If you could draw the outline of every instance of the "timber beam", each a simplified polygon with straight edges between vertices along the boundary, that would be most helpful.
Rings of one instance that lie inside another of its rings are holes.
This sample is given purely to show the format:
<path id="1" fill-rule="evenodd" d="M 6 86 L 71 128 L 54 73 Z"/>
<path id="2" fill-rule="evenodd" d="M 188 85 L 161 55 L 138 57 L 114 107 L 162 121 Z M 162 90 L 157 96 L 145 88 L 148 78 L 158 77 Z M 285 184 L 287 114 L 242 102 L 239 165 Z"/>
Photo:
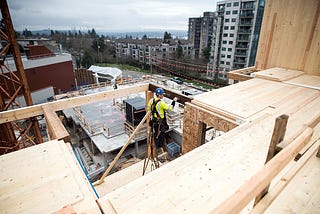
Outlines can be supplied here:
<path id="1" fill-rule="evenodd" d="M 125 88 L 109 91 L 102 92 L 83 96 L 64 99 L 48 103 L 51 107 L 53 111 L 57 111 L 65 109 L 72 108 L 83 105 L 87 104 L 101 101 L 105 100 L 118 98 L 126 96 L 130 94 L 134 94 L 147 91 L 150 84 L 141 84 L 143 85 L 134 86 L 129 88 Z M 0 124 L 13 121 L 27 118 L 44 114 L 42 106 L 48 104 L 38 104 L 40 105 L 35 105 L 17 109 L 0 112 Z"/>
<path id="2" fill-rule="evenodd" d="M 250 74 L 256 72 L 256 70 L 255 66 L 250 67 L 246 68 L 245 68 L 232 71 L 231 71 L 227 73 L 228 79 L 231 79 L 239 81 L 245 81 L 253 78 L 253 76 L 250 76 Z"/>
<path id="3" fill-rule="evenodd" d="M 175 97 L 179 98 L 178 99 L 178 102 L 182 104 L 185 104 L 187 102 L 191 102 L 192 98 L 189 97 L 180 93 L 179 91 L 175 91 L 167 88 L 163 88 L 163 86 L 161 86 L 154 84 L 149 84 L 149 86 L 148 90 L 154 92 L 155 92 L 156 88 L 158 88 L 160 87 L 164 89 L 165 93 L 165 97 L 172 99 Z"/>

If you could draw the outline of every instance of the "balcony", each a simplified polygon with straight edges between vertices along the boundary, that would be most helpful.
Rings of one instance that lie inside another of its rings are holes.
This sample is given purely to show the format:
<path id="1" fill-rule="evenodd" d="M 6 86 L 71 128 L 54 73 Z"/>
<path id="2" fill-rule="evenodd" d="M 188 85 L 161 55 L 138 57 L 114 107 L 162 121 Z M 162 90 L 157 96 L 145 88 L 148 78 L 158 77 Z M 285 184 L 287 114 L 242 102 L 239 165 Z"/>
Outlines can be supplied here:
<path id="1" fill-rule="evenodd" d="M 241 17 L 239 18 L 253 18 L 254 17 L 254 13 L 252 12 L 246 12 L 248 11 L 244 12 L 245 13 L 241 12 L 239 16 Z"/>
<path id="2" fill-rule="evenodd" d="M 243 29 L 239 29 L 238 32 L 238 34 L 251 34 L 252 30 L 248 29 L 248 30 Z"/>
<path id="3" fill-rule="evenodd" d="M 239 26 L 252 26 L 253 24 L 253 22 L 251 21 L 240 21 L 239 24 Z"/>
<path id="4" fill-rule="evenodd" d="M 254 5 L 244 5 L 239 9 L 242 10 L 254 10 L 255 9 Z"/>
<path id="5" fill-rule="evenodd" d="M 247 37 L 243 36 L 238 36 L 237 41 L 240 42 L 249 42 L 250 41 L 250 37 L 248 35 Z"/>
<path id="6" fill-rule="evenodd" d="M 236 47 L 234 48 L 239 49 L 248 49 L 249 47 L 249 45 L 236 45 Z"/>
<path id="7" fill-rule="evenodd" d="M 240 52 L 242 51 L 236 51 L 235 54 L 236 57 L 242 57 L 242 58 L 247 56 L 247 52 L 245 51 Z"/>

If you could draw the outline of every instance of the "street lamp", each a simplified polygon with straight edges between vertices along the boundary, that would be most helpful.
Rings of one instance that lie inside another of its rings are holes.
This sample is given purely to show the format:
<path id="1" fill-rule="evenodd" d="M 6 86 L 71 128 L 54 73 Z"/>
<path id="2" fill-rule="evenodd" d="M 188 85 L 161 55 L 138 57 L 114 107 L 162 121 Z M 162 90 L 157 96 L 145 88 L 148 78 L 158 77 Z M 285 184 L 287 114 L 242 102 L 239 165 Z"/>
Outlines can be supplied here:
<path id="1" fill-rule="evenodd" d="M 100 63 L 99 56 L 99 52 L 100 46 L 98 44 L 97 48 L 98 54 L 98 63 Z"/>

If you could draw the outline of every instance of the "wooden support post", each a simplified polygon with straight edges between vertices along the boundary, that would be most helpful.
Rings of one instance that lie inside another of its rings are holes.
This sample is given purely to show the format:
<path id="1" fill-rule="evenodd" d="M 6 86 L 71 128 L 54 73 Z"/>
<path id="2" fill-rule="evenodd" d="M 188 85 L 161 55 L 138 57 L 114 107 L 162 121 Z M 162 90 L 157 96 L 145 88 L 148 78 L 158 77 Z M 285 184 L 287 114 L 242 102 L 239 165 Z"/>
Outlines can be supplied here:
<path id="1" fill-rule="evenodd" d="M 59 139 L 63 139 L 66 142 L 70 142 L 70 136 L 63 124 L 55 112 L 50 105 L 43 105 L 42 107 L 46 121 L 48 133 L 51 140 L 56 139 L 61 140 Z"/>
<path id="2" fill-rule="evenodd" d="M 199 122 L 198 127 L 198 145 L 203 145 L 205 143 L 206 129 L 207 125 L 205 123 L 201 122 Z"/>
<path id="3" fill-rule="evenodd" d="M 267 156 L 265 163 L 269 162 L 276 154 L 276 148 L 279 143 L 283 140 L 285 135 L 287 123 L 289 116 L 287 115 L 282 115 L 276 118 L 276 119 L 272 137 L 271 140 Z M 270 183 L 265 187 L 265 188 L 255 199 L 254 205 L 256 205 L 261 199 L 265 194 L 267 194 L 269 189 Z"/>
<path id="4" fill-rule="evenodd" d="M 286 147 L 282 150 L 273 158 L 260 170 L 238 189 L 226 200 L 222 203 L 215 209 L 210 213 L 238 213 L 258 194 L 263 190 L 282 169 L 292 160 L 305 145 L 309 143 L 310 140 L 313 133 L 313 128 L 307 127 L 299 136 Z"/>
<path id="5" fill-rule="evenodd" d="M 148 117 L 150 116 L 151 112 L 149 111 L 148 110 L 146 114 L 137 127 L 131 135 L 130 137 L 119 152 L 112 162 L 108 168 L 102 176 L 98 181 L 93 184 L 95 185 L 99 185 L 104 182 L 104 178 L 108 175 L 116 163 L 127 147 L 131 142 L 133 138 L 134 138 L 136 134 L 142 126 Z"/>

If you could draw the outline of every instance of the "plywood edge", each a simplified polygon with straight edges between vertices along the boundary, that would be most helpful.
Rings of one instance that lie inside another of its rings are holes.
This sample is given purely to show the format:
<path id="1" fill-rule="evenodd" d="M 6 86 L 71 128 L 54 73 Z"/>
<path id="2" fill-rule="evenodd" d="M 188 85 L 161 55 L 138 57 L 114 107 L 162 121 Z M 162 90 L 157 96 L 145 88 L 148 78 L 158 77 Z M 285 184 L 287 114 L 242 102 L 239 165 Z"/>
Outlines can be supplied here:
<path id="1" fill-rule="evenodd" d="M 98 198 L 97 202 L 100 208 L 103 212 L 103 213 L 110 214 L 116 214 L 118 213 L 113 206 L 109 199 L 105 197 L 103 197 L 99 199 Z"/>
<path id="2" fill-rule="evenodd" d="M 193 100 L 192 99 L 191 104 L 193 104 L 200 107 L 212 112 L 213 112 L 217 114 L 227 118 L 233 121 L 239 121 L 240 123 L 246 120 L 242 117 L 238 115 L 236 115 L 231 113 L 215 107 L 214 106 L 210 106 L 197 100 Z"/>

